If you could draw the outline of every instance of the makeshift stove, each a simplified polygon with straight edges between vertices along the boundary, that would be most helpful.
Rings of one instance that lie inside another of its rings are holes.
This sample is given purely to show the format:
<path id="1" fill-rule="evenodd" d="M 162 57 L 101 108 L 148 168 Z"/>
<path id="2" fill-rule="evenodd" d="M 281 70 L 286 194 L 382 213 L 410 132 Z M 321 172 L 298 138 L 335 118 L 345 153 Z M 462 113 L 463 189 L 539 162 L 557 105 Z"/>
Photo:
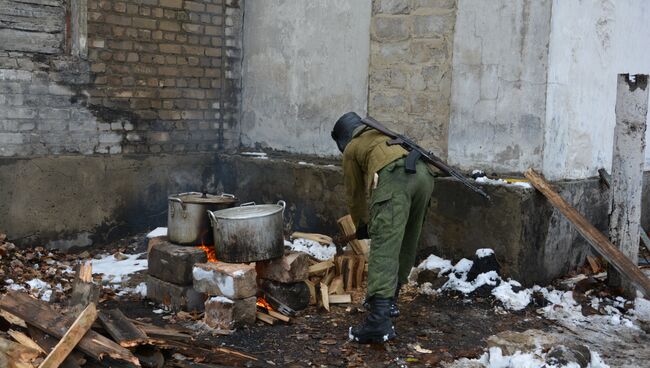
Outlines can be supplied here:
<path id="1" fill-rule="evenodd" d="M 274 205 L 245 204 L 239 207 L 231 207 L 237 199 L 229 195 L 228 208 L 215 211 L 196 209 L 197 214 L 202 212 L 211 219 L 212 229 L 200 228 L 207 222 L 200 215 L 194 219 L 195 224 L 180 227 L 172 216 L 185 220 L 193 215 L 182 215 L 189 208 L 189 204 L 205 206 L 215 204 L 207 198 L 219 200 L 219 196 L 202 195 L 198 193 L 185 193 L 170 197 L 169 235 L 149 239 L 147 290 L 147 298 L 173 309 L 194 312 L 204 312 L 204 322 L 210 327 L 225 330 L 252 323 L 257 319 L 270 323 L 276 320 L 288 321 L 290 316 L 309 305 L 311 293 L 307 282 L 311 263 L 308 254 L 297 252 L 285 252 L 282 215 L 284 210 L 284 201 Z M 182 244 L 173 240 L 180 238 L 174 229 L 197 229 L 201 235 L 190 234 Z M 191 238 L 200 239 L 200 244 L 191 244 Z"/>

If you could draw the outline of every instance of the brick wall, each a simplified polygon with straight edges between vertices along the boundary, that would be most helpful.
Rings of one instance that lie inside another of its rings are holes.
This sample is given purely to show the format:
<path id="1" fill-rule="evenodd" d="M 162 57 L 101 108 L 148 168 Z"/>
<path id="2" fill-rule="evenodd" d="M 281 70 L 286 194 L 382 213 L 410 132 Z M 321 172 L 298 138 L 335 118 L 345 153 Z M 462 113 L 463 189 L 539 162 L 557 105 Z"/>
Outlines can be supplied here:
<path id="1" fill-rule="evenodd" d="M 418 140 L 420 144 L 432 150 L 437 154 L 446 157 L 449 114 L 449 101 L 451 90 L 451 61 L 453 36 L 456 14 L 456 0 L 373 0 L 373 10 L 371 30 L 371 49 L 369 79 L 369 114 Z"/>
<path id="2" fill-rule="evenodd" d="M 238 101 L 241 13 L 239 2 L 235 0 L 132 0 L 126 1 L 104 0 L 88 0 L 82 16 L 78 18 L 64 0 L 9 0 L 9 6 L 0 5 L 0 24 L 8 27 L 0 30 L 0 156 L 25 156 L 70 153 L 95 154 L 177 152 L 191 152 L 224 149 L 238 146 Z M 75 21 L 87 17 L 87 34 L 81 34 L 76 42 L 87 48 L 87 54 L 74 52 Z M 51 37 L 39 37 L 33 28 L 40 24 L 47 24 L 50 28 L 41 32 Z"/>

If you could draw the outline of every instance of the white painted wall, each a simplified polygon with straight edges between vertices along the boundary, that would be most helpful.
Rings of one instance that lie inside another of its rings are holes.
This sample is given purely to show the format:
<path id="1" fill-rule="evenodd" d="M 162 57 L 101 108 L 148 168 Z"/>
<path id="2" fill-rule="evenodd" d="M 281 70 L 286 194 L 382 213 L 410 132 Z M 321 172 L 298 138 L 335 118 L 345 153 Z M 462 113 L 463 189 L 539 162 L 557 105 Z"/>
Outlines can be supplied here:
<path id="1" fill-rule="evenodd" d="M 365 114 L 367 103 L 367 84 L 370 36 L 371 0 L 265 0 L 261 1 L 246 1 L 244 19 L 242 115 L 241 136 L 242 145 L 252 147 L 256 145 L 292 152 L 321 155 L 338 154 L 336 146 L 329 136 L 335 120 L 346 111 L 356 111 L 361 115 Z"/>
<path id="2" fill-rule="evenodd" d="M 550 42 L 543 168 L 544 174 L 551 179 L 588 177 L 597 175 L 598 168 L 605 167 L 611 172 L 611 168 L 615 119 L 616 84 L 618 73 L 650 73 L 650 2 L 642 0 L 553 0 Z M 646 150 L 646 168 L 650 170 L 650 150 Z"/>

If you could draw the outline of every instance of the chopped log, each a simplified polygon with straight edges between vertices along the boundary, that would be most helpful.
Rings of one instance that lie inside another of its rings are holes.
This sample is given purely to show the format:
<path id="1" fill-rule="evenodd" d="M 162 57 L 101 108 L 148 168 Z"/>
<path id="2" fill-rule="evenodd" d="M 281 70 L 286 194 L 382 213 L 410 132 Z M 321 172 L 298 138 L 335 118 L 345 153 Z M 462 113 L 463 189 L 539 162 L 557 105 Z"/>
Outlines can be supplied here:
<path id="1" fill-rule="evenodd" d="M 309 275 L 312 275 L 320 273 L 325 271 L 329 269 L 335 265 L 332 261 L 324 261 L 313 265 L 309 267 Z"/>
<path id="2" fill-rule="evenodd" d="M 589 263 L 592 273 L 598 273 L 600 270 L 600 266 L 598 262 L 595 258 L 591 256 L 587 256 L 586 258 L 588 263 Z"/>
<path id="3" fill-rule="evenodd" d="M 329 268 L 325 276 L 321 279 L 321 283 L 328 285 L 329 285 L 336 275 L 336 273 L 335 269 L 331 268 Z"/>
<path id="4" fill-rule="evenodd" d="M 317 304 L 316 291 L 315 284 L 310 281 L 311 280 L 306 280 L 305 283 L 308 286 L 310 294 L 309 305 L 315 305 Z"/>
<path id="5" fill-rule="evenodd" d="M 9 322 L 10 324 L 18 326 L 25 328 L 27 328 L 27 326 L 24 320 L 4 310 L 0 310 L 0 316 Z"/>
<path id="6" fill-rule="evenodd" d="M 342 232 L 347 236 L 351 235 L 356 233 L 356 226 L 353 222 L 352 218 L 349 214 L 337 220 L 337 222 Z M 369 247 L 366 240 L 353 239 L 348 243 L 352 248 L 356 254 L 361 255 L 367 256 L 369 252 Z"/>
<path id="7" fill-rule="evenodd" d="M 290 317 L 286 316 L 281 313 L 277 312 L 273 310 L 267 310 L 267 313 L 271 316 L 286 323 L 290 322 Z"/>
<path id="8" fill-rule="evenodd" d="M 291 238 L 295 239 L 297 238 L 301 238 L 310 240 L 315 241 L 321 244 L 326 245 L 333 243 L 333 239 L 330 237 L 322 234 L 314 233 L 295 232 L 291 234 Z"/>
<path id="9" fill-rule="evenodd" d="M 343 282 L 343 278 L 340 274 L 339 276 L 336 276 L 328 286 L 330 295 L 335 294 L 343 294 L 344 292 Z"/>
<path id="10" fill-rule="evenodd" d="M 30 348 L 41 352 L 42 354 L 47 355 L 47 352 L 41 347 L 37 343 L 24 333 L 10 329 L 7 332 L 11 337 L 19 343 L 25 346 Z"/>
<path id="11" fill-rule="evenodd" d="M 329 303 L 332 304 L 344 304 L 351 303 L 352 299 L 350 294 L 345 294 L 343 295 L 330 295 L 329 298 Z"/>
<path id="12" fill-rule="evenodd" d="M 61 363 L 65 360 L 68 355 L 75 347 L 89 330 L 97 317 L 97 311 L 94 303 L 90 303 L 78 316 L 56 346 L 54 348 L 40 365 L 39 368 L 58 368 Z"/>
<path id="13" fill-rule="evenodd" d="M 28 363 L 37 358 L 42 353 L 38 350 L 34 349 L 13 341 L 0 337 L 0 353 L 5 355 L 12 360 L 9 362 L 15 362 Z"/>
<path id="14" fill-rule="evenodd" d="M 646 297 L 650 297 L 650 280 L 641 272 L 639 268 L 609 241 L 606 236 L 599 231 L 592 225 L 573 207 L 561 197 L 543 177 L 532 169 L 528 169 L 524 175 L 530 180 L 531 184 L 545 196 L 553 206 L 557 208 L 570 222 L 572 222 L 580 234 L 591 244 L 594 249 L 623 275 L 627 277 L 643 294 Z"/>
<path id="15" fill-rule="evenodd" d="M 48 303 L 35 299 L 24 293 L 10 291 L 0 299 L 0 308 L 9 312 L 24 320 L 29 324 L 55 337 L 62 338 L 74 321 L 73 318 L 62 315 L 53 309 Z M 139 361 L 132 355 L 130 351 L 120 346 L 111 340 L 91 330 L 87 332 L 77 346 L 84 353 L 97 360 L 102 360 L 102 358 L 108 356 L 114 359 L 129 362 L 139 367 Z"/>
<path id="16" fill-rule="evenodd" d="M 358 260 L 359 262 L 356 269 L 355 286 L 355 288 L 359 289 L 363 287 L 363 281 L 367 262 L 365 258 L 363 257 L 359 257 Z"/>
<path id="17" fill-rule="evenodd" d="M 92 265 L 91 261 L 87 261 L 78 265 L 75 279 L 73 283 L 72 293 L 68 305 L 70 308 L 72 313 L 80 313 L 85 307 L 91 303 L 98 304 L 101 288 L 92 282 Z"/>
<path id="18" fill-rule="evenodd" d="M 329 298 L 328 287 L 326 284 L 322 283 L 320 285 L 321 299 L 323 307 L 329 312 L 330 311 Z"/>
<path id="19" fill-rule="evenodd" d="M 349 259 L 348 257 L 346 271 L 344 274 L 345 290 L 349 291 L 353 289 L 354 285 L 354 281 L 356 280 L 356 273 L 355 268 L 358 263 L 359 265 L 359 263 L 356 258 L 357 257 L 350 257 Z"/>
<path id="20" fill-rule="evenodd" d="M 47 352 L 49 352 L 55 347 L 58 342 L 58 340 L 38 329 L 32 326 L 28 326 L 28 332 L 31 337 L 41 348 Z M 77 350 L 75 350 L 66 358 L 60 366 L 60 368 L 79 368 L 85 364 L 86 360 L 83 354 Z"/>
<path id="21" fill-rule="evenodd" d="M 336 256 L 335 261 L 337 269 L 337 273 L 341 275 L 343 278 L 344 287 L 346 291 L 350 291 L 353 289 L 362 287 L 364 271 L 366 260 L 364 256 L 343 254 L 345 255 Z"/>
<path id="22" fill-rule="evenodd" d="M 176 341 L 188 343 L 192 342 L 193 338 L 189 330 L 182 330 L 175 327 L 168 326 L 162 327 L 146 323 L 133 319 L 128 320 L 138 327 L 144 334 L 148 336 L 149 342 L 154 343 L 158 341 Z"/>
<path id="23" fill-rule="evenodd" d="M 276 319 L 268 314 L 261 312 L 257 311 L 259 312 L 256 312 L 256 318 L 261 321 L 270 325 L 274 325 Z"/>
<path id="24" fill-rule="evenodd" d="M 147 343 L 148 339 L 147 335 L 142 330 L 137 327 L 118 309 L 114 309 L 109 311 L 103 311 L 99 313 L 99 318 L 109 335 L 121 346 L 126 348 L 133 347 Z"/>

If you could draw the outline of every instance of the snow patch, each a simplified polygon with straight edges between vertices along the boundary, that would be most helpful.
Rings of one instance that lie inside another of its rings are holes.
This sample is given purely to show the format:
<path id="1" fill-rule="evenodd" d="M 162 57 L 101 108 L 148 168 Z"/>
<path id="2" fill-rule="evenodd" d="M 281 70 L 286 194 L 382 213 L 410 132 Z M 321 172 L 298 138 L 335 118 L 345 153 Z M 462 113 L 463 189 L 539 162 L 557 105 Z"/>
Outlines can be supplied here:
<path id="1" fill-rule="evenodd" d="M 147 238 L 153 238 L 163 236 L 167 236 L 167 227 L 158 227 L 153 230 L 146 235 Z"/>
<path id="2" fill-rule="evenodd" d="M 302 252 L 306 253 L 315 258 L 321 261 L 328 260 L 332 258 L 336 255 L 336 246 L 333 244 L 327 245 L 323 245 L 315 241 L 307 239 L 300 238 L 296 238 L 292 242 L 285 240 L 285 246 L 289 248 L 294 251 Z"/>
<path id="3" fill-rule="evenodd" d="M 226 297 L 222 296 L 215 296 L 211 298 L 210 297 L 210 301 L 213 301 L 221 303 L 234 304 L 234 301 Z"/>
<path id="4" fill-rule="evenodd" d="M 99 259 L 94 259 L 92 262 L 92 268 L 93 274 L 103 274 L 102 279 L 105 282 L 113 284 L 118 284 L 128 279 L 129 274 L 148 269 L 148 263 L 147 259 L 139 259 L 144 253 L 139 254 L 125 255 L 123 256 L 127 257 L 121 260 L 114 257 L 114 255 L 106 255 Z"/>
<path id="5" fill-rule="evenodd" d="M 478 258 L 482 258 L 490 256 L 494 254 L 494 252 L 492 249 L 488 248 L 480 248 L 482 249 L 478 249 L 475 254 Z"/>

